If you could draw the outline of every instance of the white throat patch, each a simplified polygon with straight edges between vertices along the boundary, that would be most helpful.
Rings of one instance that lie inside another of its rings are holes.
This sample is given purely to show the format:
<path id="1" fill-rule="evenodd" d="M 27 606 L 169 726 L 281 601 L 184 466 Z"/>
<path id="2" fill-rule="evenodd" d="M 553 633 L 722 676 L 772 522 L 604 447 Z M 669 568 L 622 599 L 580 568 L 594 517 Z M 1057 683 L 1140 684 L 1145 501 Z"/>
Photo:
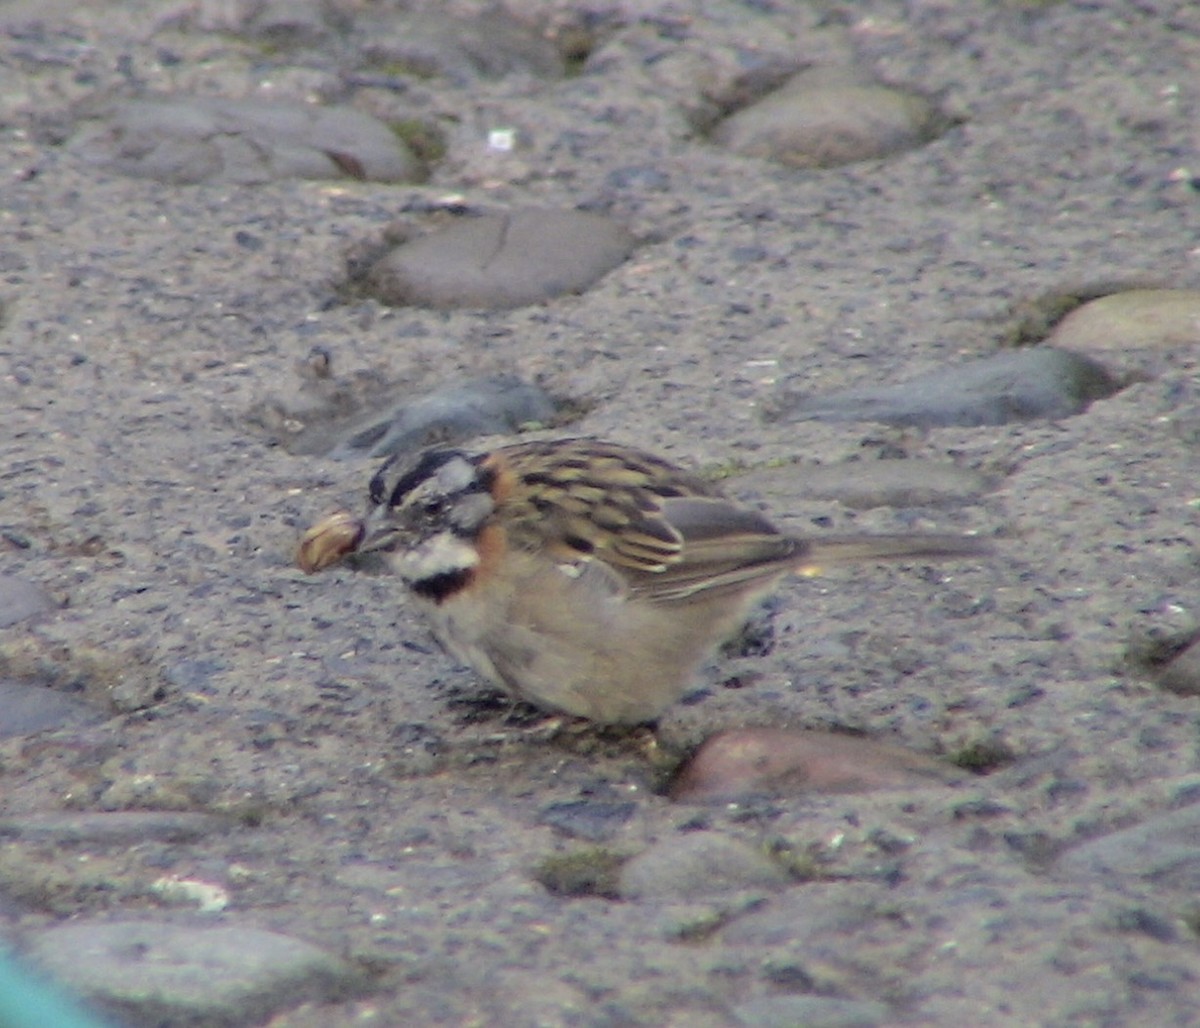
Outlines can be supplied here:
<path id="1" fill-rule="evenodd" d="M 433 536 L 410 549 L 397 551 L 391 554 L 391 565 L 406 581 L 414 583 L 428 580 L 443 575 L 468 570 L 479 564 L 479 555 L 474 546 L 448 530 Z"/>

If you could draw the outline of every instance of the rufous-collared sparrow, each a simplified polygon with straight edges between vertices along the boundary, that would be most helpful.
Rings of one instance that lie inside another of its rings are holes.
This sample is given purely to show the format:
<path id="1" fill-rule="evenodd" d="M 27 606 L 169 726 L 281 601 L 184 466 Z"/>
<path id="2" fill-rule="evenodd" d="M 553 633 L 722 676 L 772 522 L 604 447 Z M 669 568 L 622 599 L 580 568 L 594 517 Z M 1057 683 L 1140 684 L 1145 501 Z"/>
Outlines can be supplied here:
<path id="1" fill-rule="evenodd" d="M 365 518 L 340 512 L 316 524 L 302 540 L 297 560 L 306 571 L 317 571 L 353 551 L 381 551 L 426 611 L 445 650 L 509 694 L 544 708 L 611 725 L 652 721 L 681 696 L 698 664 L 742 625 L 754 603 L 789 573 L 811 573 L 832 562 L 906 558 L 977 558 L 989 549 L 979 538 L 944 534 L 819 536 L 808 540 L 781 533 L 764 515 L 727 498 L 711 483 L 657 456 L 628 446 L 588 439 L 519 442 L 479 454 L 443 446 L 393 457 L 372 477 Z"/>

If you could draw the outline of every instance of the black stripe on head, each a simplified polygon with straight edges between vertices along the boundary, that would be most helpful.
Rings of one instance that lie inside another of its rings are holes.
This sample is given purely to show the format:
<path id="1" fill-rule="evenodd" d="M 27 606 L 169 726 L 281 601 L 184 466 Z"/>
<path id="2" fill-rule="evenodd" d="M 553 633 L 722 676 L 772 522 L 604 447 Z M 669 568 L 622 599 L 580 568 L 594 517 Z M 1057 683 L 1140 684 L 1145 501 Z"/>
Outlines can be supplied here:
<path id="1" fill-rule="evenodd" d="M 433 476 L 438 469 L 457 457 L 468 458 L 462 451 L 448 448 L 426 450 L 420 454 L 415 463 L 396 480 L 389 490 L 391 475 L 403 455 L 395 454 L 377 470 L 369 485 L 369 498 L 371 503 L 377 506 L 385 503 L 390 507 L 397 507 L 406 495 L 422 482 Z"/>

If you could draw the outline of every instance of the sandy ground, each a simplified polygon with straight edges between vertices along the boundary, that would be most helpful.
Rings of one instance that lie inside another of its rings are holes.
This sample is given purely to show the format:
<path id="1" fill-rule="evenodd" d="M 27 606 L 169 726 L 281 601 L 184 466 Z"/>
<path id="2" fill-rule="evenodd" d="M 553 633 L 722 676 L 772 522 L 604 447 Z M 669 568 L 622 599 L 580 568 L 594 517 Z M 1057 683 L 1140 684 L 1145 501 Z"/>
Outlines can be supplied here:
<path id="1" fill-rule="evenodd" d="M 1110 339 L 1099 353 L 1126 387 L 1072 419 L 913 431 L 869 423 L 783 423 L 760 416 L 785 378 L 819 392 L 893 381 L 997 352 L 1031 303 L 1107 283 L 1197 287 L 1200 13 L 1188 3 L 643 4 L 644 22 L 601 19 L 603 50 L 571 79 L 428 80 L 396 102 L 438 123 L 448 150 L 427 184 L 400 186 L 348 180 L 173 186 L 103 171 L 62 146 L 82 105 L 140 90 L 304 97 L 330 89 L 335 73 L 238 36 L 237 6 L 127 3 L 88 16 L 51 4 L 3 6 L 0 401 L 0 510 L 6 571 L 44 586 L 63 608 L 3 631 L 6 672 L 82 696 L 102 721 L 6 741 L 0 754 L 0 805 L 10 822 L 55 812 L 184 811 L 229 819 L 185 842 L 143 837 L 119 846 L 6 842 L 4 934 L 24 946 L 53 924 L 135 918 L 189 925 L 218 919 L 309 940 L 353 969 L 345 989 L 275 1004 L 275 1024 L 1195 1024 L 1197 879 L 1187 848 L 1072 864 L 1058 854 L 1142 826 L 1151 838 L 1184 840 L 1197 786 L 1197 698 L 1163 692 L 1128 655 L 1140 639 L 1184 640 L 1197 626 L 1196 334 L 1133 350 Z M 393 579 L 342 568 L 307 578 L 291 562 L 298 534 L 331 508 L 359 504 L 374 462 L 289 455 L 249 415 L 259 403 L 298 390 L 297 363 L 322 345 L 341 375 L 365 370 L 420 394 L 481 372 L 516 373 L 587 411 L 568 430 L 642 444 L 694 465 L 754 469 L 728 485 L 791 529 L 972 530 L 995 540 L 995 560 L 961 567 L 866 569 L 788 585 L 771 609 L 772 647 L 713 665 L 659 727 L 659 752 L 678 753 L 718 729 L 751 724 L 850 729 L 931 755 L 984 751 L 990 773 L 964 785 L 699 808 L 670 803 L 644 739 L 524 741 L 473 677 L 437 652 Z M 582 295 L 502 312 L 391 309 L 336 294 L 347 248 L 409 210 L 454 194 L 483 207 L 589 205 L 623 221 L 644 241 L 632 258 Z M 934 97 L 953 123 L 928 145 L 883 160 L 806 173 L 726 153 L 697 133 L 695 120 L 743 62 L 819 58 L 832 40 L 881 78 Z M 982 474 L 991 488 L 942 507 L 856 509 L 805 495 L 804 470 L 883 454 L 955 464 Z M 573 899 L 543 885 L 547 860 L 597 848 L 616 859 L 666 853 L 668 868 L 625 890 Z M 746 871 L 681 892 L 669 866 L 699 838 L 789 869 L 786 883 Z M 170 877 L 217 884 L 229 900 L 222 914 L 202 914 L 150 887 Z M 567 806 L 622 815 L 593 837 L 548 815 Z M 570 4 L 513 3 L 536 23 L 569 22 Z M 488 151 L 493 127 L 517 128 L 517 150 Z M 397 114 L 371 92 L 337 98 Z"/>

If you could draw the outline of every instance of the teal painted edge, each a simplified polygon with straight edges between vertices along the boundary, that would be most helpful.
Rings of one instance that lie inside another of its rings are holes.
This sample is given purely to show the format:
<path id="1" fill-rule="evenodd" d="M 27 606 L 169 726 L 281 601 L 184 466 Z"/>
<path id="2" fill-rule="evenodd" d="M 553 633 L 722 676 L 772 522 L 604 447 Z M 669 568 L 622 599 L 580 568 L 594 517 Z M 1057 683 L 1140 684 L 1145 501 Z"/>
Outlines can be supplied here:
<path id="1" fill-rule="evenodd" d="M 0 1028 L 110 1028 L 107 1022 L 101 1021 L 68 998 L 52 984 L 20 967 L 4 954 L 0 954 Z"/>

